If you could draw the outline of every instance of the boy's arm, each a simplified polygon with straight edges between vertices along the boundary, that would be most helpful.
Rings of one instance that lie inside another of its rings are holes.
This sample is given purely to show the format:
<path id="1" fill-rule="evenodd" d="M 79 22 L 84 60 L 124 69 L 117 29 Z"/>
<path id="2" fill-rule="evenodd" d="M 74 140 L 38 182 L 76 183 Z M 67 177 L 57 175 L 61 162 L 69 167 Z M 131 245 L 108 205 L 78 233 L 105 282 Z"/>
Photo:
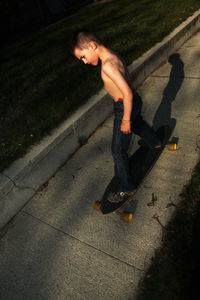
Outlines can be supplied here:
<path id="1" fill-rule="evenodd" d="M 122 122 L 121 129 L 125 134 L 131 133 L 131 125 L 130 120 L 132 111 L 133 101 L 133 94 L 132 90 L 128 84 L 122 73 L 120 71 L 115 64 L 109 61 L 110 62 L 106 62 L 103 66 L 102 65 L 103 71 L 114 83 L 120 90 L 123 95 L 124 111 L 124 113 L 123 118 L 124 122 Z"/>

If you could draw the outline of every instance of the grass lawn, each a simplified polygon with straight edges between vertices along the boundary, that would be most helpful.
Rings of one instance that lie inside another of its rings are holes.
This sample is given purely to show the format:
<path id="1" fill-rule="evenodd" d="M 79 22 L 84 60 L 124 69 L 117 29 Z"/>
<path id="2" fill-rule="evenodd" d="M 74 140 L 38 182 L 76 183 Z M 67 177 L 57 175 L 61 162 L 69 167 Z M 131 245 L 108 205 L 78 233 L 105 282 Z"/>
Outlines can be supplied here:
<path id="1" fill-rule="evenodd" d="M 137 300 L 179 300 L 198 299 L 199 289 L 200 261 L 199 255 L 200 251 L 200 168 L 200 162 L 199 162 L 194 172 L 190 182 L 181 195 L 182 200 L 176 209 L 175 213 L 167 227 L 163 232 L 163 245 L 156 253 L 153 262 L 140 286 L 141 292 Z"/>
<path id="2" fill-rule="evenodd" d="M 200 7 L 200 0 L 142 0 L 138 1 L 128 0 L 114 0 L 107 3 L 82 8 L 78 13 L 34 34 L 24 41 L 0 50 L 0 75 L 1 79 L 0 98 L 0 155 L 1 159 L 0 170 L 1 172 L 16 159 L 24 154 L 31 145 L 38 143 L 41 139 L 66 118 L 79 106 L 102 87 L 100 76 L 100 69 L 82 64 L 71 55 L 69 49 L 69 41 L 73 32 L 78 28 L 83 27 L 94 30 L 106 45 L 121 54 L 129 64 L 147 50 L 160 41 L 184 20 Z"/>

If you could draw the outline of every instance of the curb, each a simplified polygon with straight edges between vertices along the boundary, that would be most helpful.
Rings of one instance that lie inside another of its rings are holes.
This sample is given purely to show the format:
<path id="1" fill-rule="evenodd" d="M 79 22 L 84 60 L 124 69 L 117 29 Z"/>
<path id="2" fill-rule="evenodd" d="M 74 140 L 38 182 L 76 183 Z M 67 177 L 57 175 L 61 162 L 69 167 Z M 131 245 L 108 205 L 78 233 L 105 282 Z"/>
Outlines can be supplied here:
<path id="1" fill-rule="evenodd" d="M 80 108 L 67 120 L 52 132 L 52 134 L 43 139 L 39 145 L 33 147 L 24 157 L 17 160 L 7 169 L 2 173 L 0 173 L 0 229 L 3 228 L 34 195 L 41 186 L 54 175 L 57 169 L 62 166 L 81 145 L 81 140 L 86 139 L 96 130 L 112 112 L 113 106 L 112 102 L 103 88 L 98 94 L 91 97 L 86 104 Z M 200 23 L 200 9 L 174 30 L 159 43 L 145 53 L 128 67 L 135 86 L 136 87 L 142 83 L 160 64 L 167 60 L 169 56 L 177 49 L 199 29 Z"/>

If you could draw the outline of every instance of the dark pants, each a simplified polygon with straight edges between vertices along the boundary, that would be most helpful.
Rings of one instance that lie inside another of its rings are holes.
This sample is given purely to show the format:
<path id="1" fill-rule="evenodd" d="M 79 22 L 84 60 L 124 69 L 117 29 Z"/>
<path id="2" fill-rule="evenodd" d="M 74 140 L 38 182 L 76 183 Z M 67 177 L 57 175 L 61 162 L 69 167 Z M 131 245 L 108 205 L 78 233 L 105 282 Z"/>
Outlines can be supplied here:
<path id="1" fill-rule="evenodd" d="M 124 111 L 123 102 L 119 101 L 120 102 L 114 102 L 114 123 L 113 130 L 112 149 L 112 153 L 114 161 L 114 166 L 115 176 L 120 184 L 119 191 L 128 192 L 134 190 L 135 186 L 132 179 L 129 165 L 128 152 L 129 147 L 131 139 L 131 134 L 124 134 L 120 129 Z M 159 140 L 153 129 L 144 121 L 141 115 L 142 102 L 140 97 L 135 91 L 133 101 L 133 108 L 131 116 L 131 120 L 132 122 L 131 127 L 131 131 L 136 134 L 140 136 L 149 147 L 152 148 L 159 144 Z"/>

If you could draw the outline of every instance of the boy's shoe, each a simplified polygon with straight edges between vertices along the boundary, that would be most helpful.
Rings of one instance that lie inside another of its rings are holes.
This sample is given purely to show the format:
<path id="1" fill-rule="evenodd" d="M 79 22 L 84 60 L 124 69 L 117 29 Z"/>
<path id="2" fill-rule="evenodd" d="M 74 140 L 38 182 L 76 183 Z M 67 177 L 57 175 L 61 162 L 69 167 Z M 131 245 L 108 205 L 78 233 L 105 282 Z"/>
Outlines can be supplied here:
<path id="1" fill-rule="evenodd" d="M 128 198 L 129 198 L 134 195 L 135 191 L 136 193 L 136 188 L 134 191 L 130 192 L 111 192 L 108 197 L 108 201 L 111 203 L 118 203 L 128 200 Z"/>

